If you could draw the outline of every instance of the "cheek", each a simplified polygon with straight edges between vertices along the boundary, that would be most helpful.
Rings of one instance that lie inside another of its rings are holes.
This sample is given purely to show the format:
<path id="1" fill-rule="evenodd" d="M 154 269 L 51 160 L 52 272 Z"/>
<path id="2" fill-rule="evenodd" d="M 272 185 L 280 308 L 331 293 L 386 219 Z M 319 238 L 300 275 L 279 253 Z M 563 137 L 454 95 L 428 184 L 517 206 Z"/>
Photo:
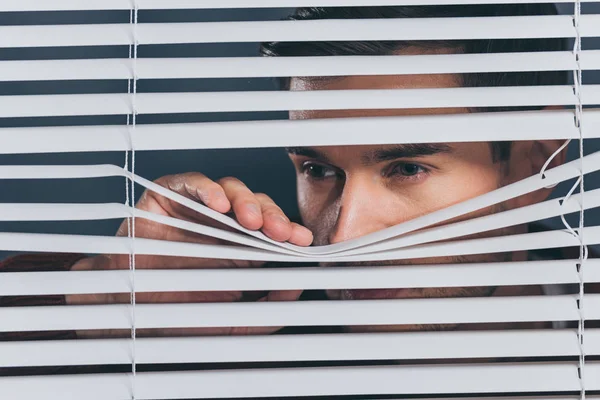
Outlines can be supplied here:
<path id="1" fill-rule="evenodd" d="M 298 205 L 302 220 L 307 227 L 312 230 L 315 224 L 323 210 L 325 201 L 326 195 L 323 191 L 314 190 L 314 188 L 298 177 L 297 192 Z"/>
<path id="2" fill-rule="evenodd" d="M 495 190 L 500 186 L 500 181 L 497 168 L 483 165 L 452 168 L 451 172 L 434 174 L 421 184 L 416 186 L 410 190 L 403 191 L 399 190 L 403 197 L 403 201 L 412 215 L 403 218 L 410 219 L 436 211 Z"/>
<path id="3" fill-rule="evenodd" d="M 477 165 L 478 168 L 468 167 L 453 171 L 452 176 L 446 177 L 440 180 L 428 188 L 430 192 L 423 197 L 430 199 L 427 208 L 426 213 L 445 208 L 482 195 L 498 189 L 501 185 L 501 177 L 496 166 Z M 464 215 L 446 223 L 469 219 L 478 216 L 488 214 L 497 208 L 493 206 L 489 208 L 480 210 Z"/>
<path id="4" fill-rule="evenodd" d="M 297 185 L 297 196 L 299 209 L 303 224 L 315 234 L 315 243 L 320 242 L 321 236 L 325 234 L 335 222 L 341 189 L 334 184 L 311 184 L 305 181 L 299 179 Z"/>

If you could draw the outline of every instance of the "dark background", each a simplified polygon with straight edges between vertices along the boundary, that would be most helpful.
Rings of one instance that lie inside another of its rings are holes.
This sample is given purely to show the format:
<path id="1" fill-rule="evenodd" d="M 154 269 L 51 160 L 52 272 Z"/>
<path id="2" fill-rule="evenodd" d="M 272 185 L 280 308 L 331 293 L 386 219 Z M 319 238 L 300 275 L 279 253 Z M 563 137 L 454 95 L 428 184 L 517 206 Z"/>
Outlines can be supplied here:
<path id="1" fill-rule="evenodd" d="M 247 184 L 252 190 L 269 194 L 291 216 L 297 215 L 294 172 L 282 149 L 237 149 L 224 150 L 149 151 L 136 153 L 136 174 L 152 180 L 164 175 L 192 171 L 199 171 L 215 179 L 225 176 L 236 176 Z M 81 180 L 54 180 L 0 181 L 0 202 L 124 202 L 125 181 L 117 178 Z M 182 22 L 264 20 L 276 20 L 288 14 L 291 9 L 247 9 L 243 10 L 206 10 L 140 11 L 139 22 Z M 235 90 L 276 90 L 275 81 L 268 79 L 182 79 L 178 80 L 138 81 L 138 92 L 220 91 Z M 59 93 L 127 93 L 127 81 L 63 81 L 59 82 L 0 82 L 0 95 L 46 94 Z M 0 13 L 0 25 L 80 23 L 106 23 L 129 22 L 129 11 L 112 12 L 68 12 Z M 195 57 L 258 56 L 258 44 L 230 43 L 226 44 L 139 46 L 138 57 Z M 128 57 L 129 48 L 125 46 L 13 49 L 0 49 L 0 60 L 32 59 L 108 58 Z M 124 153 L 71 153 L 24 155 L 0 155 L 0 165 L 23 164 L 124 164 Z M 113 235 L 120 221 L 108 221 L 0 223 L 0 231 L 93 234 Z M 137 120 L 138 124 L 220 121 L 287 118 L 286 113 L 230 113 L 155 115 L 140 115 Z M 126 124 L 126 116 L 104 117 L 18 118 L 0 119 L 0 127 Z M 591 71 L 584 74 L 584 84 L 600 84 L 600 71 Z M 600 213 L 595 210 L 586 214 L 586 226 L 600 223 Z M 600 49 L 600 38 L 584 40 L 584 49 Z M 584 13 L 600 13 L 600 3 L 584 4 Z M 600 186 L 598 177 L 592 176 L 586 180 L 586 190 Z M 554 196 L 564 195 L 571 186 L 572 182 L 556 187 Z M 586 141 L 586 154 L 600 149 L 597 141 Z M 562 13 L 572 13 L 572 6 L 563 4 L 558 6 Z M 569 153 L 571 158 L 577 157 L 577 143 L 572 143 Z M 546 221 L 552 227 L 562 227 L 559 221 Z M 0 252 L 0 260 L 10 253 Z M 137 187 L 135 195 L 141 194 L 141 188 Z"/>

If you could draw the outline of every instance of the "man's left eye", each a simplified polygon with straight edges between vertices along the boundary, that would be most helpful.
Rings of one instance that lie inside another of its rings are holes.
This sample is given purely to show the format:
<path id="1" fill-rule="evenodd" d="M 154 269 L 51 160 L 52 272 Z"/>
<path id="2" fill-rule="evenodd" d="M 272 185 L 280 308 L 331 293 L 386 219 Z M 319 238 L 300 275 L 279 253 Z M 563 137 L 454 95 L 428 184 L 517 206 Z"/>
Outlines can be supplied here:
<path id="1" fill-rule="evenodd" d="M 411 163 L 399 163 L 394 166 L 389 170 L 388 175 L 399 175 L 409 177 L 417 175 L 420 173 L 426 172 L 425 168 L 417 164 Z"/>

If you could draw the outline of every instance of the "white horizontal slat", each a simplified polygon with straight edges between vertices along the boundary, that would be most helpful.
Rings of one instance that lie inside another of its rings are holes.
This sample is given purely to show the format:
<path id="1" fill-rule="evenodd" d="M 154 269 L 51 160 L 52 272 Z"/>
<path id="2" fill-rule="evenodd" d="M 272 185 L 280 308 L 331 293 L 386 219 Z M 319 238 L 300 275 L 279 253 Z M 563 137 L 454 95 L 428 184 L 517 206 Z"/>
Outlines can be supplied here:
<path id="1" fill-rule="evenodd" d="M 288 147 L 369 144 L 399 144 L 413 142 L 415 137 L 401 133 L 419 131 L 419 143 L 454 142 L 470 142 L 495 140 L 504 141 L 552 139 L 579 139 L 579 133 L 574 124 L 574 113 L 569 110 L 550 111 L 477 113 L 417 116 L 264 121 L 139 125 L 134 129 L 124 126 L 27 127 L 0 129 L 0 154 L 100 151 L 122 151 L 130 149 L 129 134 L 131 134 L 136 151 L 223 148 Z M 583 134 L 586 139 L 600 137 L 600 110 L 585 110 L 584 115 Z M 447 131 L 452 131 L 453 135 L 447 136 Z M 367 137 L 363 132 L 371 132 Z"/>
<path id="2" fill-rule="evenodd" d="M 365 56 L 280 57 L 158 58 L 137 58 L 135 70 L 138 79 L 220 78 L 240 78 L 261 77 L 379 75 L 462 73 L 573 70 L 577 67 L 572 51 L 556 52 L 508 53 Z M 4 61 L 0 63 L 0 80 L 5 81 L 66 80 L 132 79 L 134 66 L 131 59 L 89 59 L 84 60 L 32 60 Z M 581 53 L 580 63 L 583 70 L 600 69 L 600 50 L 586 50 Z"/>
<path id="3" fill-rule="evenodd" d="M 230 0 L 137 0 L 136 4 L 139 10 L 166 9 L 204 9 L 217 8 L 221 9 L 236 8 L 280 8 L 303 7 L 368 6 L 430 5 L 475 4 L 503 4 L 518 3 L 518 0 L 231 0 Z M 132 5 L 130 0 L 54 0 L 50 2 L 43 0 L 21 0 L 17 2 L 6 0 L 0 3 L 0 11 L 55 11 L 78 10 L 130 10 Z M 528 0 L 527 3 L 544 3 L 548 0 Z M 573 0 L 555 0 L 554 3 L 569 3 Z M 597 0 L 581 0 L 582 3 L 595 1 Z"/>
<path id="4" fill-rule="evenodd" d="M 303 254 L 299 252 L 292 254 L 285 250 L 278 252 L 237 246 L 176 242 L 139 238 L 135 238 L 135 253 L 139 255 L 157 255 L 214 259 L 261 261 L 308 262 L 359 262 L 415 259 L 427 257 L 450 256 L 496 253 L 579 246 L 579 240 L 566 230 L 553 231 L 488 238 L 464 240 L 422 245 L 395 250 L 346 256 L 344 253 L 318 255 L 319 246 L 316 252 L 307 251 Z M 27 251 L 56 253 L 69 252 L 99 254 L 131 254 L 133 241 L 126 237 L 116 237 L 26 233 L 0 233 L 0 250 L 22 252 Z M 600 226 L 583 228 L 584 245 L 600 244 Z"/>
<path id="5" fill-rule="evenodd" d="M 64 221 L 116 219 L 126 218 L 131 216 L 130 208 L 122 203 L 87 203 L 83 204 L 39 203 L 0 203 L 0 221 Z"/>
<path id="6" fill-rule="evenodd" d="M 406 248 L 412 246 L 445 241 L 462 237 L 467 233 L 473 235 L 556 217 L 564 216 L 584 210 L 600 207 L 600 190 L 589 190 L 582 195 L 578 194 L 570 197 L 565 202 L 565 198 L 552 199 L 522 207 L 507 210 L 461 221 L 425 229 L 399 237 L 389 239 L 370 245 L 366 252 L 371 253 L 382 251 Z M 353 250 L 346 251 L 343 255 L 364 254 L 366 249 L 360 247 Z"/>
<path id="7" fill-rule="evenodd" d="M 117 45 L 130 45 L 136 37 L 139 45 L 154 44 L 248 42 L 279 41 L 344 41 L 367 40 L 426 40 L 538 38 L 575 37 L 576 33 L 571 16 L 566 15 L 552 16 L 537 16 L 486 17 L 464 18 L 445 18 L 330 20 L 178 23 L 138 23 L 135 36 L 133 24 L 0 26 L 0 48 L 27 47 Z M 580 21 L 580 32 L 582 37 L 600 36 L 600 15 L 582 15 Z"/>
<path id="8" fill-rule="evenodd" d="M 49 168 L 49 166 L 31 165 L 26 167 L 15 165 L 10 167 L 5 165 L 0 166 L 0 179 L 36 179 L 36 177 L 47 177 L 47 179 L 71 179 L 92 178 L 122 176 L 127 176 L 127 172 L 123 169 L 109 164 L 95 165 L 91 168 L 85 168 L 84 166 L 78 167 L 71 165 L 57 165 Z"/>
<path id="9" fill-rule="evenodd" d="M 277 326 L 296 326 L 432 324 L 562 321 L 573 321 L 579 319 L 575 295 L 552 296 L 458 298 L 396 299 L 386 300 L 281 302 L 169 304 L 139 304 L 135 306 L 136 324 L 137 329 L 156 328 L 250 327 Z M 127 329 L 131 327 L 131 305 L 94 305 L 90 306 L 53 306 L 0 308 L 0 332 L 105 329 Z M 585 318 L 590 319 L 600 319 L 600 295 L 590 294 L 585 297 Z"/>
<path id="10" fill-rule="evenodd" d="M 136 363 L 141 364 L 204 363 L 247 362 L 319 361 L 354 360 L 402 360 L 521 357 L 555 357 L 580 355 L 576 330 L 517 330 L 511 331 L 470 331 L 383 333 L 353 334 L 246 336 L 238 337 L 143 338 L 136 340 Z M 131 363 L 131 339 L 95 339 L 88 340 L 0 342 L 0 367 L 11 367 L 124 364 Z M 586 356 L 600 355 L 600 329 L 586 329 L 585 334 Z"/>
<path id="11" fill-rule="evenodd" d="M 541 364 L 484 364 L 448 365 L 348 367 L 301 368 L 206 371 L 198 372 L 168 372 L 138 373 L 136 377 L 136 399 L 176 399 L 259 397 L 362 395 L 372 394 L 381 395 L 484 393 L 532 393 L 580 391 L 576 363 L 561 363 Z M 0 378 L 0 396 L 17 400 L 38 400 L 42 394 L 45 400 L 106 400 L 130 398 L 131 378 L 128 374 L 13 377 Z M 586 384 L 590 391 L 600 388 L 600 365 L 590 363 L 586 368 Z"/>
<path id="12" fill-rule="evenodd" d="M 376 289 L 397 288 L 495 286 L 573 284 L 580 281 L 575 267 L 579 260 L 551 260 L 547 261 L 426 265 L 371 266 L 363 267 L 320 267 L 255 269 L 145 270 L 135 270 L 136 292 L 237 291 L 343 289 Z M 126 293 L 131 291 L 131 272 L 127 270 L 115 271 L 24 272 L 2 273 L 0 281 L 0 293 L 6 296 L 113 293 Z M 600 283 L 600 261 L 590 259 L 585 262 L 584 282 L 589 283 Z"/>
<path id="13" fill-rule="evenodd" d="M 307 91 L 208 92 L 200 93 L 138 93 L 135 98 L 136 112 L 140 114 L 223 112 L 310 110 L 370 109 L 401 109 L 467 107 L 499 107 L 572 105 L 578 103 L 571 86 L 525 86 L 521 87 L 510 87 L 410 89 L 355 90 Z M 79 94 L 75 95 L 36 95 L 0 96 L 0 117 L 70 116 L 87 115 L 125 115 L 132 112 L 133 95 L 121 94 Z M 600 85 L 583 85 L 581 92 L 583 105 L 600 104 Z"/>
<path id="14" fill-rule="evenodd" d="M 131 96 L 124 94 L 88 94 L 84 95 L 43 95 L 21 96 L 0 96 L 0 107 L 6 106 L 4 112 L 0 112 L 0 117 L 23 117 L 46 116 L 66 116 L 89 115 L 108 115 L 131 114 L 132 110 Z"/>

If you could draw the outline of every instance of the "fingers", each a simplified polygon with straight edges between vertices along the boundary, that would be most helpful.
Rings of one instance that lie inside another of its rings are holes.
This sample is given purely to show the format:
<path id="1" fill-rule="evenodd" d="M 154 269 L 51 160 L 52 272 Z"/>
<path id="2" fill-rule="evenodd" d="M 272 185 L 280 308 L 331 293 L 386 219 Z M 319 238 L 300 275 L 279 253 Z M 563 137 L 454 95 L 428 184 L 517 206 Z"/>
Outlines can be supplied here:
<path id="1" fill-rule="evenodd" d="M 312 234 L 308 229 L 290 221 L 281 209 L 269 196 L 261 193 L 255 194 L 242 182 L 236 178 L 230 177 L 223 178 L 216 182 L 199 173 L 187 173 L 162 177 L 155 182 L 190 199 L 197 201 L 218 212 L 225 213 L 232 211 L 237 221 L 244 227 L 251 230 L 260 230 L 271 239 L 282 242 L 286 241 L 301 246 L 307 246 L 311 244 L 313 239 Z M 172 216 L 182 216 L 204 223 L 202 218 L 191 210 L 154 193 L 146 192 L 137 207 L 153 212 L 151 199 Z"/>
<path id="2" fill-rule="evenodd" d="M 292 223 L 292 233 L 288 241 L 293 244 L 300 246 L 310 246 L 313 241 L 313 234 L 310 230 L 303 226 L 296 223 Z"/>
<path id="3" fill-rule="evenodd" d="M 283 242 L 286 241 L 301 246 L 308 246 L 312 243 L 313 237 L 312 232 L 306 228 L 296 223 L 292 223 L 279 206 L 268 196 L 261 193 L 255 195 L 261 204 L 263 216 L 263 233 L 274 240 Z"/>
<path id="4" fill-rule="evenodd" d="M 261 193 L 255 195 L 256 199 L 259 201 L 262 212 L 263 225 L 262 230 L 266 235 L 274 240 L 283 242 L 289 240 L 292 234 L 292 230 L 293 230 L 291 222 L 281 209 L 269 196 Z"/>
<path id="5" fill-rule="evenodd" d="M 263 215 L 260 203 L 256 196 L 247 186 L 237 179 L 232 177 L 228 177 L 217 181 L 223 189 L 225 194 L 230 202 L 237 221 L 246 228 L 253 230 L 257 230 L 263 228 Z"/>
<path id="6" fill-rule="evenodd" d="M 166 176 L 159 179 L 155 182 L 161 185 L 184 196 L 203 203 L 208 207 L 214 210 L 225 214 L 231 210 L 231 204 L 222 186 L 200 173 L 195 172 L 176 175 Z"/>

